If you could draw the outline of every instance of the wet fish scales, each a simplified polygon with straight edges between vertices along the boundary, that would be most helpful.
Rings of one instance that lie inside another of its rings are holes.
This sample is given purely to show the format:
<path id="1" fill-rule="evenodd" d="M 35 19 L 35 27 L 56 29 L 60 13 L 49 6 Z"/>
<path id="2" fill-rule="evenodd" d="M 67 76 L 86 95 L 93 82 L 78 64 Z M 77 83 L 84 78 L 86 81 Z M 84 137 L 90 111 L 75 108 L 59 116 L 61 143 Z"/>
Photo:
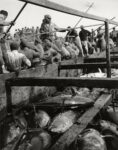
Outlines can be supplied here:
<path id="1" fill-rule="evenodd" d="M 63 113 L 58 114 L 53 120 L 49 127 L 49 130 L 53 132 L 59 133 L 63 133 L 67 130 L 72 126 L 76 119 L 77 115 L 75 112 L 68 110 L 70 111 L 67 111 Z"/>

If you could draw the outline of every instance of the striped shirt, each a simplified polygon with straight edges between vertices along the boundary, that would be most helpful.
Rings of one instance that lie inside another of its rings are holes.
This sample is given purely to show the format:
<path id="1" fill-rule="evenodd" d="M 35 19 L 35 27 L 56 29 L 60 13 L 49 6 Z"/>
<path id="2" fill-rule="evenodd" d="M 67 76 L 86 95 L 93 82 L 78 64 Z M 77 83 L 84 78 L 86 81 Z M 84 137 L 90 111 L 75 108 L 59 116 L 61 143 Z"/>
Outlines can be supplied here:
<path id="1" fill-rule="evenodd" d="M 21 69 L 23 65 L 25 65 L 29 67 L 31 66 L 31 63 L 29 59 L 27 59 L 27 58 L 24 54 L 20 53 L 16 50 L 12 50 L 14 51 L 7 51 L 7 68 L 9 71 L 13 71 L 20 70 Z"/>

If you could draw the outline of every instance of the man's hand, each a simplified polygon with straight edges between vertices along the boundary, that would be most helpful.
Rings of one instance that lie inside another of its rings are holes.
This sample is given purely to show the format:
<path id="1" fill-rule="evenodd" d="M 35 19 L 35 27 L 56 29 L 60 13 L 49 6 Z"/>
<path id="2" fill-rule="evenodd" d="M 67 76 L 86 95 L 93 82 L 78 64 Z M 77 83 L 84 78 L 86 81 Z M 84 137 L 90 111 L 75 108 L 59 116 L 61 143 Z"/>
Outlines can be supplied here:
<path id="1" fill-rule="evenodd" d="M 11 20 L 10 25 L 14 26 L 12 25 L 15 25 L 15 23 L 16 22 L 12 21 Z"/>

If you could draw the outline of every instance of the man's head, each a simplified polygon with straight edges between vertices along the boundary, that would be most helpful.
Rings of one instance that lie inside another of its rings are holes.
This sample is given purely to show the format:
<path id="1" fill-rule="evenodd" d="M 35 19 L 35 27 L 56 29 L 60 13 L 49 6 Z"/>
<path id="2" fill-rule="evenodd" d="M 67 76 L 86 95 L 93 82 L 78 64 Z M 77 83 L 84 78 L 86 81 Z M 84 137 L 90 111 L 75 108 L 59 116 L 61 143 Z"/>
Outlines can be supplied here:
<path id="1" fill-rule="evenodd" d="M 19 43 L 15 41 L 14 41 L 10 43 L 10 47 L 11 51 L 16 50 L 20 49 L 19 48 Z"/>
<path id="2" fill-rule="evenodd" d="M 81 30 L 85 28 L 84 27 L 82 24 L 80 27 Z"/>
<path id="3" fill-rule="evenodd" d="M 115 27 L 113 27 L 114 32 L 115 31 Z"/>
<path id="4" fill-rule="evenodd" d="M 1 10 L 0 13 L 1 14 L 5 17 L 3 18 L 6 19 L 8 15 L 8 12 L 4 10 Z"/>
<path id="5" fill-rule="evenodd" d="M 46 23 L 50 23 L 51 21 L 51 16 L 47 14 L 47 15 L 44 16 L 44 19 Z"/>

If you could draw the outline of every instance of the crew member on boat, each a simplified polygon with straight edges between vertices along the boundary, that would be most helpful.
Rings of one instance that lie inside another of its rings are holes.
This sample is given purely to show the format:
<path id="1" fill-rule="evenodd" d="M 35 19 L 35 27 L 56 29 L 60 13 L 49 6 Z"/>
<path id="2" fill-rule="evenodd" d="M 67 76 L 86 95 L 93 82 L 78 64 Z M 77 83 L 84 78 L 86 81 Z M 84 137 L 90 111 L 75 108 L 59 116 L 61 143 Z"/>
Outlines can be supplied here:
<path id="1" fill-rule="evenodd" d="M 85 30 L 83 25 L 80 26 L 81 32 L 80 30 L 79 34 L 82 44 L 84 50 L 85 50 L 87 57 L 89 55 L 88 46 L 89 42 L 88 41 L 88 35 L 89 37 L 91 33 L 87 30 Z"/>
<path id="2" fill-rule="evenodd" d="M 4 26 L 14 25 L 14 22 L 13 21 L 9 22 L 6 21 L 6 19 L 8 16 L 8 12 L 4 10 L 1 10 L 0 13 L 0 39 L 3 37 L 4 33 Z M 4 49 L 2 49 L 1 45 L 1 41 L 0 44 L 0 73 L 5 73 L 6 71 L 4 64 L 3 56 L 4 54 Z"/>
<path id="3" fill-rule="evenodd" d="M 14 41 L 15 42 L 10 43 L 10 49 L 12 50 L 7 50 L 5 62 L 7 67 L 7 70 L 11 72 L 18 72 L 23 68 L 30 67 L 31 65 L 31 63 L 29 59 L 23 54 L 18 52 L 20 44 L 19 46 L 19 43 Z"/>
<path id="4" fill-rule="evenodd" d="M 113 31 L 110 33 L 110 37 L 111 37 L 114 43 L 116 43 L 117 39 L 117 33 L 118 33 L 115 29 L 115 27 L 113 27 Z"/>
<path id="5" fill-rule="evenodd" d="M 68 29 L 60 28 L 58 26 L 51 22 L 51 16 L 49 15 L 45 15 L 42 23 L 40 29 L 40 33 L 41 33 L 40 37 L 43 42 L 44 48 L 47 52 L 47 47 L 50 48 L 49 52 L 52 56 L 54 54 L 55 56 L 55 50 L 58 54 L 59 53 L 63 55 L 67 55 L 66 56 L 70 55 L 68 51 L 63 47 L 61 45 L 62 49 L 61 49 L 57 46 L 61 44 L 59 43 L 60 44 L 56 44 L 58 43 L 58 38 L 56 34 L 56 32 L 64 32 Z"/>
<path id="6" fill-rule="evenodd" d="M 66 39 L 65 40 L 70 43 L 73 43 L 77 46 L 78 50 L 78 56 L 80 51 L 83 57 L 84 55 L 83 50 L 80 38 L 76 30 L 71 28 L 72 27 L 68 27 L 69 30 L 66 36 Z"/>

